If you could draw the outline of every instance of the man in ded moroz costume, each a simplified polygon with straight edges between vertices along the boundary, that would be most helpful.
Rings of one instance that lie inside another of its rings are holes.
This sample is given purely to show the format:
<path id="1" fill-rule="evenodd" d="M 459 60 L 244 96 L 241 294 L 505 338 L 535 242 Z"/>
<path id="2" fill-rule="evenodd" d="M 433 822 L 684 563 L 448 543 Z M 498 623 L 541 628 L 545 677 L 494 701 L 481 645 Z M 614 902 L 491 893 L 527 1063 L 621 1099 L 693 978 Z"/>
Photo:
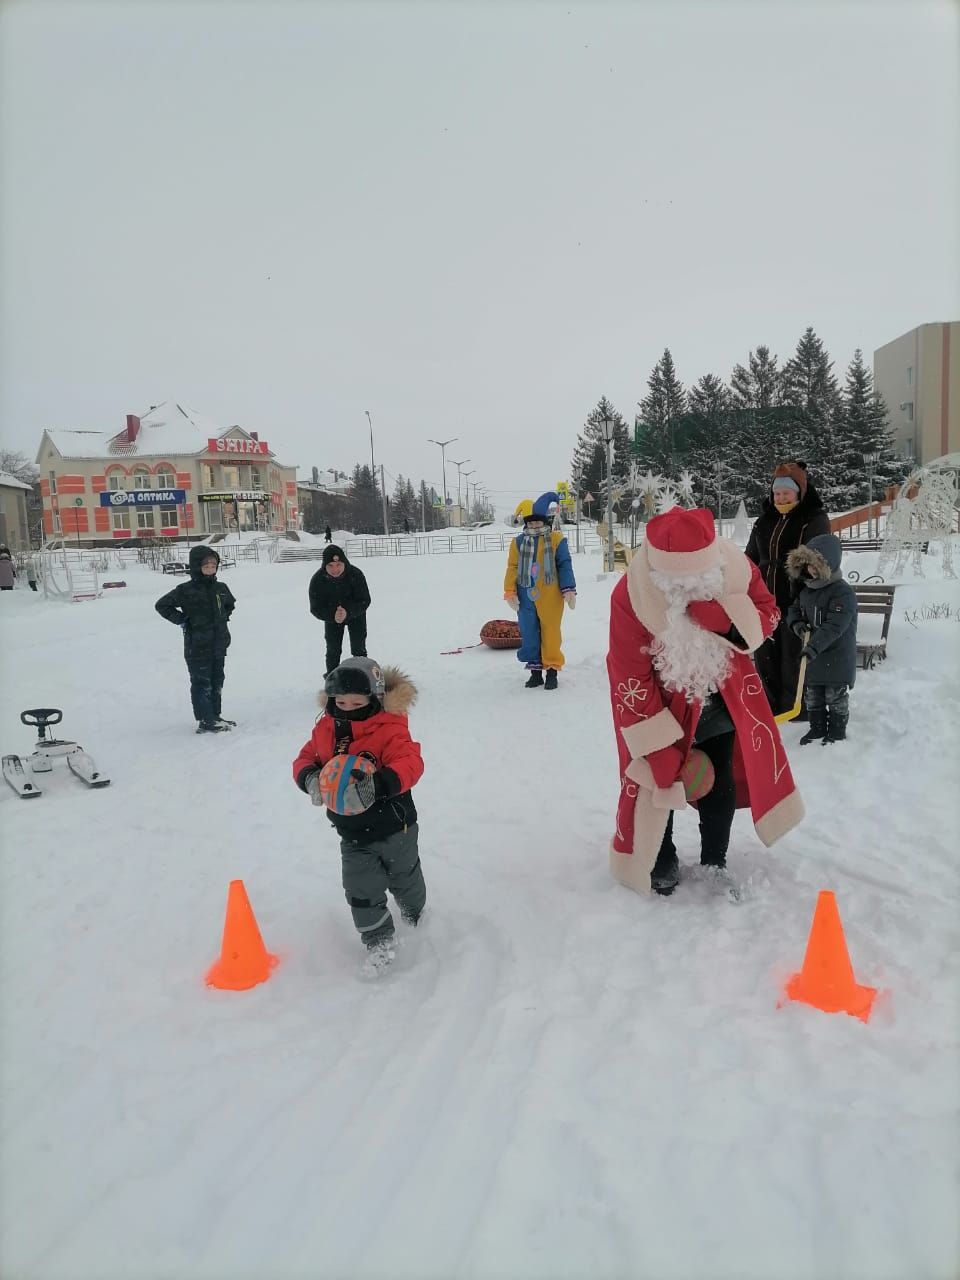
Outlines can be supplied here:
<path id="1" fill-rule="evenodd" d="M 715 776 L 712 788 L 697 800 L 703 866 L 724 869 L 735 808 L 750 806 L 757 835 L 765 846 L 770 846 L 800 821 L 804 811 L 763 686 L 750 655 L 778 625 L 780 612 L 755 567 L 733 543 L 717 537 L 710 511 L 675 508 L 649 521 L 644 541 L 612 595 L 608 670 L 620 765 L 621 787 L 610 865 L 615 878 L 634 890 L 669 895 L 679 882 L 679 864 L 673 839 L 673 813 L 688 806 L 682 774 L 694 746 L 708 756 Z"/>

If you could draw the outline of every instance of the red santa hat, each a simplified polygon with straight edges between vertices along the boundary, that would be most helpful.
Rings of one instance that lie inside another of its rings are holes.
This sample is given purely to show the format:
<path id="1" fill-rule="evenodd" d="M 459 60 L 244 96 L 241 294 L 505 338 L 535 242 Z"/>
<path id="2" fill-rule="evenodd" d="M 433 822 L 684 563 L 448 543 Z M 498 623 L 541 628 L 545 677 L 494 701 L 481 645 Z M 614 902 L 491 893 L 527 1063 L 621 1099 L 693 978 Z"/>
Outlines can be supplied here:
<path id="1" fill-rule="evenodd" d="M 646 527 L 647 560 L 651 569 L 669 574 L 686 575 L 700 574 L 721 564 L 721 552 L 717 541 L 712 513 L 701 508 L 689 509 L 676 507 L 649 521 Z"/>

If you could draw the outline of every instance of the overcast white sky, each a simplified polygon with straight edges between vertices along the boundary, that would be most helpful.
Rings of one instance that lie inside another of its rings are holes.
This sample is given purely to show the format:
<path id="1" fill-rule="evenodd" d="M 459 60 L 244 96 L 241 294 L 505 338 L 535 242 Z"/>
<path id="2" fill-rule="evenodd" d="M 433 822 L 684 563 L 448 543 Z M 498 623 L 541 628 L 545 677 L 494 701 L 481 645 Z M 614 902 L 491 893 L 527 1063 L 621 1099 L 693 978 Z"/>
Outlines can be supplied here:
<path id="1" fill-rule="evenodd" d="M 841 373 L 857 345 L 866 353 L 918 323 L 958 317 L 958 6 L 949 0 L 665 3 L 291 3 L 8 0 L 0 9 L 0 444 L 34 454 L 43 426 L 120 429 L 127 414 L 173 398 L 219 421 L 258 430 L 289 465 L 347 468 L 370 455 L 365 409 L 372 413 L 378 465 L 439 484 L 440 453 L 426 438 L 460 437 L 449 450 L 506 505 L 566 477 L 576 433 L 602 393 L 630 419 L 652 366 L 667 344 L 687 385 L 706 371 L 724 376 L 761 341 L 785 358 L 808 323 L 822 335 Z"/>

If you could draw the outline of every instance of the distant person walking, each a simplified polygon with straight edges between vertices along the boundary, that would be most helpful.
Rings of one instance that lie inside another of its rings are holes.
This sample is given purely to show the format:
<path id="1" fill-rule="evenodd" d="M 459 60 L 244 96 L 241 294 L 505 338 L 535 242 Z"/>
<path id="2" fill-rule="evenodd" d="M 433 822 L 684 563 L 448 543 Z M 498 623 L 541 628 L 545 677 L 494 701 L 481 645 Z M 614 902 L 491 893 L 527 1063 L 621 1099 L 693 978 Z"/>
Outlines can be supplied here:
<path id="1" fill-rule="evenodd" d="M 747 557 L 756 564 L 767 588 L 774 596 L 782 618 L 773 635 L 755 652 L 755 661 L 774 715 L 785 712 L 793 706 L 797 692 L 802 642 L 787 625 L 786 615 L 798 589 L 787 571 L 787 557 L 791 551 L 830 531 L 830 519 L 815 488 L 808 478 L 806 463 L 786 460 L 775 468 L 770 494 L 763 501 L 761 513 L 755 522 L 745 550 Z"/>
<path id="2" fill-rule="evenodd" d="M 310 614 L 324 622 L 326 649 L 325 674 L 330 674 L 340 663 L 345 629 L 349 632 L 351 655 L 357 657 L 367 657 L 366 643 L 367 633 L 366 612 L 371 602 L 365 574 L 349 562 L 342 548 L 332 543 L 324 548 L 321 568 L 312 577 L 309 586 Z"/>
<path id="3" fill-rule="evenodd" d="M 13 590 L 16 577 L 16 571 L 10 551 L 6 546 L 1 546 L 0 551 L 0 590 L 6 591 Z"/>
<path id="4" fill-rule="evenodd" d="M 329 524 L 326 524 L 324 531 L 324 539 L 327 544 L 332 543 L 332 532 L 331 528 Z"/>

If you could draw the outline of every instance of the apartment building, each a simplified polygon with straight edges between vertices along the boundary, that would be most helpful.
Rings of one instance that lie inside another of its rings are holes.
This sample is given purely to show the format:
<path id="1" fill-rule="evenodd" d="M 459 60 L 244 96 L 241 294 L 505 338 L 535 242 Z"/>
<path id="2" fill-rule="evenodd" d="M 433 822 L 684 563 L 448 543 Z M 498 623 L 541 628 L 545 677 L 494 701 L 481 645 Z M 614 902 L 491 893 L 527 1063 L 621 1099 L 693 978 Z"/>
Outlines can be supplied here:
<path id="1" fill-rule="evenodd" d="M 923 463 L 960 450 L 960 321 L 922 324 L 874 351 L 873 368 L 875 390 L 883 396 L 887 406 L 895 445 L 901 456 Z"/>
<path id="2" fill-rule="evenodd" d="M 223 427 L 174 402 L 165 402 L 141 416 L 127 415 L 125 427 L 118 433 L 63 429 L 45 429 L 38 453 L 44 534 L 48 540 L 61 538 L 87 546 L 146 538 L 203 537 L 232 530 L 278 532 L 297 528 L 296 469 L 279 463 L 269 443 L 239 426 Z"/>

